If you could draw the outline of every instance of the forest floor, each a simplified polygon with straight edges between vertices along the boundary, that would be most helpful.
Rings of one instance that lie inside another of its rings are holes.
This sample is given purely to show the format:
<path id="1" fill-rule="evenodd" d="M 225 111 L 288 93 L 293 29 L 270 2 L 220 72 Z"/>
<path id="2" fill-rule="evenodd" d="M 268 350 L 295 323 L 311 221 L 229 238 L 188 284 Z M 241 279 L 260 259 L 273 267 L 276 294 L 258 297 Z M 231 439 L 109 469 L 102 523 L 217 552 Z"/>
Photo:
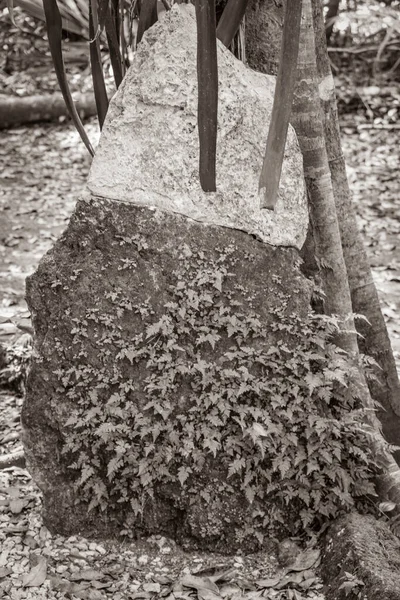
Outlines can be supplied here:
<path id="1" fill-rule="evenodd" d="M 315 570 L 318 560 L 313 549 L 303 552 L 293 543 L 285 568 L 278 561 L 279 555 L 262 554 L 246 557 L 239 555 L 230 558 L 202 553 L 184 553 L 171 541 L 157 536 L 143 544 L 127 544 L 123 547 L 103 544 L 76 537 L 51 536 L 41 522 L 41 494 L 24 468 L 14 467 L 0 472 L 0 597 L 16 600 L 27 598 L 80 598 L 92 600 L 150 598 L 215 600 L 220 597 L 229 600 L 264 598 L 321 600 L 324 596 Z M 25 279 L 64 229 L 86 180 L 91 160 L 71 123 L 65 122 L 20 127 L 0 132 L 0 197 L 2 217 L 0 228 L 0 342 L 6 349 L 21 342 L 23 332 L 16 326 L 29 327 L 24 296 Z M 382 86 L 369 85 L 356 89 L 360 100 L 355 111 L 344 110 L 342 116 L 343 143 L 351 186 L 360 227 L 368 252 L 397 362 L 400 367 L 400 181 L 397 168 L 400 163 L 399 127 L 400 83 Z M 19 414 L 22 400 L 18 395 L 0 390 L 0 439 L 3 454 L 19 448 Z M 18 84 L 25 93 L 30 82 L 17 77 L 0 91 L 18 93 Z M 97 125 L 92 121 L 85 125 L 93 144 L 98 138 Z"/>

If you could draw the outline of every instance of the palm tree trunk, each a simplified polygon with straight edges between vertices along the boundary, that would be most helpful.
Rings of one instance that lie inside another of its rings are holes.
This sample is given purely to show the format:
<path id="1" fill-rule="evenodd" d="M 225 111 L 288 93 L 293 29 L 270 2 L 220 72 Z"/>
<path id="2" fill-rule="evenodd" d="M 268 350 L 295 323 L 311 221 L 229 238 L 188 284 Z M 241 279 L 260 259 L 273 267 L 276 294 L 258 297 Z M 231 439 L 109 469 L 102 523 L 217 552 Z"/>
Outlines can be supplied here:
<path id="1" fill-rule="evenodd" d="M 307 186 L 316 256 L 320 268 L 323 286 L 326 296 L 324 309 L 327 314 L 333 313 L 346 317 L 353 312 L 350 291 L 342 248 L 334 195 L 326 147 L 321 105 L 319 100 L 318 81 L 312 7 L 311 0 L 303 0 L 302 30 L 299 50 L 298 81 L 293 106 L 292 123 L 296 131 L 303 156 L 304 171 Z M 391 500 L 400 506 L 400 470 L 389 450 L 381 433 L 380 424 L 376 416 L 373 403 L 362 373 L 359 375 L 359 395 L 368 411 L 368 418 L 365 425 L 376 460 L 382 471 L 377 483 L 383 497 Z M 355 366 L 358 347 L 355 333 L 344 333 L 338 343 L 349 353 L 350 366 Z M 246 31 L 256 39 L 258 31 L 257 27 Z M 349 328 L 353 329 L 350 316 Z"/>
<path id="2" fill-rule="evenodd" d="M 374 358 L 381 368 L 379 375 L 381 382 L 369 381 L 369 387 L 372 398 L 384 407 L 378 414 L 385 438 L 392 444 L 400 445 L 400 384 L 388 333 L 379 302 L 377 291 L 373 281 L 369 260 L 358 228 L 345 168 L 345 162 L 342 151 L 339 124 L 333 78 L 326 46 L 324 23 L 320 0 L 312 0 L 320 100 L 322 105 L 326 145 L 340 229 L 343 251 L 351 293 L 353 313 L 365 315 L 369 323 L 358 320 L 356 326 L 360 334 L 359 343 L 360 351 Z"/>
<path id="3" fill-rule="evenodd" d="M 298 77 L 293 102 L 291 122 L 296 132 L 303 157 L 303 164 L 309 202 L 310 218 L 312 224 L 316 258 L 326 296 L 324 300 L 324 313 L 329 314 L 336 314 L 351 320 L 352 306 L 346 268 L 343 256 L 339 227 L 325 141 L 325 135 L 318 92 L 315 47 L 312 14 L 311 0 L 303 0 L 302 26 L 298 62 Z M 341 344 L 347 350 L 353 353 L 358 351 L 355 333 L 342 336 Z M 348 321 L 348 325 L 352 328 L 352 323 Z"/>

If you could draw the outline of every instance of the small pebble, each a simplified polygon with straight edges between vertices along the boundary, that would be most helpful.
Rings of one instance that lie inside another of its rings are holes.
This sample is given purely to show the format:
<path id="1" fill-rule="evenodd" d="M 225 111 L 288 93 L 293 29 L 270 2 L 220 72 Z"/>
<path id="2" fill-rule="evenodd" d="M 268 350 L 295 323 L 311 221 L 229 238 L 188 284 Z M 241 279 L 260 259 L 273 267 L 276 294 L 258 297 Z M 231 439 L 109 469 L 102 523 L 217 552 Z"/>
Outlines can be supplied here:
<path id="1" fill-rule="evenodd" d="M 92 542 L 90 542 L 88 546 L 91 551 L 96 551 L 98 547 L 96 543 Z"/>
<path id="2" fill-rule="evenodd" d="M 138 563 L 142 566 L 146 565 L 148 563 L 149 557 L 146 555 L 141 555 L 138 560 Z"/>
<path id="3" fill-rule="evenodd" d="M 63 573 L 67 571 L 68 570 L 68 566 L 66 565 L 58 565 L 56 568 L 56 572 L 59 573 Z"/>
<path id="4" fill-rule="evenodd" d="M 68 538 L 66 538 L 68 539 L 64 541 L 67 543 L 73 543 L 77 542 L 78 538 L 76 536 L 72 536 Z"/>
<path id="5" fill-rule="evenodd" d="M 73 564 L 70 564 L 69 567 L 69 571 L 73 573 L 74 572 L 76 572 L 80 570 L 80 569 L 77 565 Z"/>
<path id="6" fill-rule="evenodd" d="M 76 544 L 76 547 L 82 550 L 85 550 L 85 552 L 88 548 L 88 544 L 85 542 L 81 541 Z"/>

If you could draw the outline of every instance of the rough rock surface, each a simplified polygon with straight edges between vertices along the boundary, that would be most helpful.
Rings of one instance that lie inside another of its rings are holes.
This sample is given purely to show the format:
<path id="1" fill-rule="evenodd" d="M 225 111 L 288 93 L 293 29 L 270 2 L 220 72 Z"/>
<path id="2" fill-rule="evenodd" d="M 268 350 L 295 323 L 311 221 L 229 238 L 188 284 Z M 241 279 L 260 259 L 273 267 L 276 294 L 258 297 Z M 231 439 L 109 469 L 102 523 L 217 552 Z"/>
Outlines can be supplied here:
<path id="1" fill-rule="evenodd" d="M 189 216 L 194 219 L 244 230 L 273 245 L 303 247 L 308 224 L 308 213 L 303 180 L 302 160 L 294 130 L 289 129 L 278 201 L 274 212 L 259 209 L 258 182 L 265 150 L 275 84 L 274 78 L 251 70 L 238 60 L 219 42 L 218 49 L 219 91 L 217 158 L 217 192 L 205 194 L 201 189 L 198 174 L 199 150 L 197 118 L 196 26 L 193 6 L 177 5 L 145 34 L 123 83 L 111 102 L 89 178 L 89 190 L 97 196 L 154 206 Z"/>
<path id="2" fill-rule="evenodd" d="M 379 521 L 370 516 L 364 516 L 354 513 L 340 518 L 331 526 L 325 539 L 322 561 L 322 574 L 326 587 L 325 591 L 327 600 L 357 600 L 361 599 L 374 600 L 400 600 L 400 539 L 392 534 L 387 524 Z"/>
<path id="3" fill-rule="evenodd" d="M 241 231 L 200 223 L 178 214 L 110 200 L 89 198 L 80 201 L 65 233 L 41 262 L 37 272 L 27 280 L 27 298 L 37 339 L 22 413 L 23 439 L 29 469 L 44 493 L 44 521 L 53 532 L 105 536 L 117 535 L 127 519 L 133 535 L 159 533 L 193 546 L 225 551 L 244 546 L 236 535 L 256 507 L 248 503 L 236 481 L 226 487 L 227 473 L 210 453 L 206 467 L 191 479 L 191 489 L 199 490 L 192 496 L 179 485 L 163 484 L 156 486 L 154 499 L 146 503 L 143 517 L 136 517 L 127 497 L 113 511 L 110 500 L 119 499 L 121 480 L 133 488 L 145 475 L 129 457 L 140 445 L 149 447 L 157 437 L 153 429 L 138 441 L 131 439 L 132 429 L 149 409 L 148 402 L 155 399 L 154 410 L 167 413 L 155 423 L 172 423 L 172 430 L 186 431 L 185 414 L 194 409 L 192 386 L 220 369 L 235 338 L 243 336 L 242 346 L 262 343 L 268 349 L 287 335 L 271 325 L 276 318 L 272 311 L 285 309 L 285 314 L 305 315 L 309 308 L 310 284 L 300 273 L 297 249 L 270 246 Z M 237 323 L 251 323 L 254 317 L 265 323 L 266 339 L 254 342 Z M 87 512 L 89 502 L 107 488 L 109 496 L 102 509 Z M 165 398 L 164 383 L 171 392 L 171 362 L 180 370 L 172 396 Z M 209 323 L 205 329 L 196 330 L 195 323 Z M 125 471 L 117 464 L 119 456 L 124 462 Z M 93 487 L 95 474 L 102 481 Z M 75 485 L 79 477 L 82 483 L 78 492 Z M 215 336 L 200 340 L 201 334 Z M 188 447 L 190 457 L 196 451 Z"/>

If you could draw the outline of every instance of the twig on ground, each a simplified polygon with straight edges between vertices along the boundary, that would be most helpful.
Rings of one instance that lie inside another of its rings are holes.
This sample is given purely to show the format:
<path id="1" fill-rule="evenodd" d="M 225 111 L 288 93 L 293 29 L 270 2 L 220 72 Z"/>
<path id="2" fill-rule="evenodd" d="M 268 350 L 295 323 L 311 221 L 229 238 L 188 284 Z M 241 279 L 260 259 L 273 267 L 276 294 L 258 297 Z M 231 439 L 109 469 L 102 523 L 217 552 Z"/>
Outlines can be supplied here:
<path id="1" fill-rule="evenodd" d="M 24 452 L 22 448 L 18 448 L 17 450 L 11 453 L 3 455 L 0 455 L 0 470 L 12 467 L 25 467 L 26 462 Z"/>

